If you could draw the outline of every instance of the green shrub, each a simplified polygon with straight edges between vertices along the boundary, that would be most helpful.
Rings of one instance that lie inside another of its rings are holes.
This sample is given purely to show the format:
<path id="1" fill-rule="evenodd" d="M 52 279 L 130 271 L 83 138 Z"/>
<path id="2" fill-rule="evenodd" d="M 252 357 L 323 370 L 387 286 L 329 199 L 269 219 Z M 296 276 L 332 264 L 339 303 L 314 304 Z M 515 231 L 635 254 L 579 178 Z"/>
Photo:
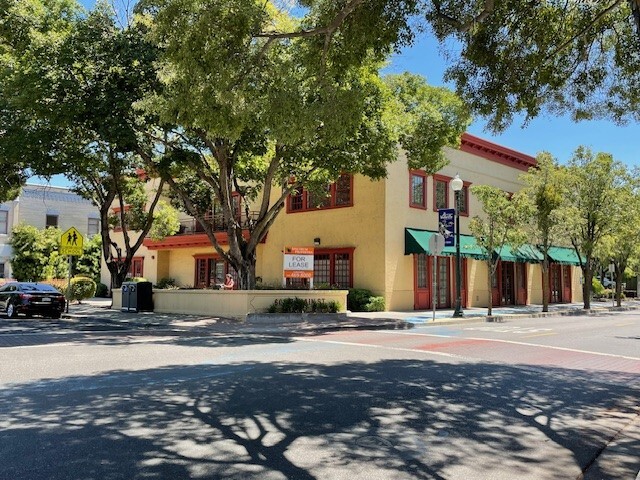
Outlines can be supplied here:
<path id="1" fill-rule="evenodd" d="M 371 297 L 374 297 L 373 293 L 367 289 L 351 288 L 349 291 L 347 298 L 347 308 L 351 311 L 355 312 L 360 311 L 366 311 L 366 306 L 369 302 Z"/>
<path id="2" fill-rule="evenodd" d="M 295 297 L 296 298 L 287 298 L 275 300 L 273 304 L 267 308 L 267 313 L 336 313 L 341 310 L 339 302 L 333 301 L 326 302 L 320 299 L 314 299 L 308 300 Z"/>
<path id="3" fill-rule="evenodd" d="M 177 289 L 180 287 L 179 286 L 177 282 L 174 278 L 170 277 L 163 277 L 165 278 L 160 279 L 155 286 L 155 288 L 160 289 Z"/>
<path id="4" fill-rule="evenodd" d="M 365 307 L 366 311 L 371 312 L 376 312 L 385 311 L 385 302 L 384 297 L 380 296 L 369 297 L 369 301 Z"/>
<path id="5" fill-rule="evenodd" d="M 96 283 L 93 279 L 86 277 L 75 277 L 71 279 L 70 290 L 67 296 L 70 301 L 76 300 L 80 301 L 84 299 L 90 298 L 95 296 L 96 290 Z"/>
<path id="6" fill-rule="evenodd" d="M 105 298 L 109 297 L 109 290 L 108 286 L 102 283 L 97 283 L 95 296 L 98 297 Z"/>
<path id="7" fill-rule="evenodd" d="M 605 288 L 602 284 L 597 278 L 593 277 L 592 282 L 592 292 L 595 297 L 599 297 L 603 295 Z"/>
<path id="8" fill-rule="evenodd" d="M 315 313 L 336 313 L 340 310 L 340 306 L 339 302 L 335 301 L 331 301 L 327 302 L 321 299 L 317 300 L 313 299 L 308 302 L 309 306 L 310 312 Z"/>

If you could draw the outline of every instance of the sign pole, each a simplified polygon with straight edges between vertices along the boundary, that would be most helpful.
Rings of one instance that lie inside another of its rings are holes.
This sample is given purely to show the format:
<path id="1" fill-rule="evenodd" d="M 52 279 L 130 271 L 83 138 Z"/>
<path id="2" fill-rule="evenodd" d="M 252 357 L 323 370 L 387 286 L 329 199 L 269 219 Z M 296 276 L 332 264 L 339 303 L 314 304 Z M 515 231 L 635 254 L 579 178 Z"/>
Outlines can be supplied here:
<path id="1" fill-rule="evenodd" d="M 437 263 L 437 258 L 438 258 L 435 254 L 431 256 L 433 260 L 432 265 L 432 319 L 435 323 L 436 313 L 436 307 L 437 291 L 436 293 L 437 285 L 436 269 Z"/>
<path id="2" fill-rule="evenodd" d="M 68 274 L 67 291 L 66 289 L 67 296 L 66 309 L 66 313 L 69 313 L 70 295 L 70 282 L 71 278 L 72 260 L 72 256 L 68 254 Z"/>

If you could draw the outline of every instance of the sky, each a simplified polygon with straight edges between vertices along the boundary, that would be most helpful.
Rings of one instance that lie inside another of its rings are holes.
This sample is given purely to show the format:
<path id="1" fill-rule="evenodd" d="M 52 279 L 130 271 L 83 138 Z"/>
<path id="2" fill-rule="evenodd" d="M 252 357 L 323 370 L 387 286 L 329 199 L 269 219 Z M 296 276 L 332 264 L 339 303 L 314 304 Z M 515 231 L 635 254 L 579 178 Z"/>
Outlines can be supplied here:
<path id="1" fill-rule="evenodd" d="M 526 126 L 522 126 L 522 119 L 516 118 L 511 126 L 499 135 L 484 130 L 487 123 L 477 116 L 467 131 L 474 135 L 514 150 L 533 156 L 542 151 L 548 151 L 561 163 L 567 163 L 578 146 L 587 146 L 595 152 L 604 152 L 612 154 L 614 159 L 631 166 L 640 166 L 640 124 L 634 123 L 624 126 L 617 125 L 610 121 L 584 121 L 576 123 L 568 117 L 548 116 L 542 115 L 529 122 Z M 399 54 L 393 56 L 384 71 L 390 73 L 401 73 L 405 71 L 423 75 L 431 85 L 445 85 L 453 89 L 453 85 L 444 84 L 443 76 L 446 66 L 445 60 L 439 53 L 437 42 L 427 32 L 417 38 L 413 46 L 406 48 Z M 51 181 L 51 185 L 70 186 L 63 176 L 56 176 Z M 80 0 L 84 5 L 90 8 L 94 0 Z"/>
<path id="2" fill-rule="evenodd" d="M 548 151 L 561 163 L 568 162 L 576 148 L 581 145 L 589 147 L 595 152 L 604 152 L 612 154 L 615 160 L 621 161 L 630 166 L 640 166 L 640 124 L 635 123 L 624 126 L 619 126 L 610 121 L 584 121 L 576 123 L 570 117 L 540 116 L 533 120 L 523 128 L 522 118 L 515 120 L 511 126 L 499 135 L 495 135 L 485 130 L 486 121 L 477 117 L 467 131 L 472 134 L 517 151 L 533 156 L 542 151 Z M 437 42 L 429 34 L 423 34 L 412 47 L 404 49 L 402 53 L 394 56 L 385 71 L 391 73 L 401 73 L 405 71 L 423 75 L 431 85 L 454 87 L 444 83 L 443 76 L 446 66 L 445 60 L 439 55 Z"/>

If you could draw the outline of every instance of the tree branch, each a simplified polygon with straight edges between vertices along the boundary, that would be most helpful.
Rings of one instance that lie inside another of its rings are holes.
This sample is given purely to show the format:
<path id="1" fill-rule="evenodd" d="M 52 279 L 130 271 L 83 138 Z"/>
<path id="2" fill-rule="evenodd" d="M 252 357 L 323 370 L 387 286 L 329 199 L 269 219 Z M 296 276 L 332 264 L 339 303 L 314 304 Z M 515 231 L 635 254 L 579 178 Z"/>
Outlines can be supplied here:
<path id="1" fill-rule="evenodd" d="M 437 2 L 436 7 L 436 16 L 442 20 L 445 23 L 455 28 L 458 32 L 463 33 L 468 32 L 474 25 L 482 22 L 493 13 L 495 6 L 494 0 L 485 0 L 484 8 L 481 12 L 470 20 L 464 23 L 459 20 L 441 12 L 440 7 L 440 2 Z"/>
<path id="2" fill-rule="evenodd" d="M 594 24 L 612 11 L 616 8 L 620 6 L 625 0 L 616 0 L 615 2 L 595 16 L 593 20 L 581 30 L 554 49 L 545 59 L 545 61 L 553 57 L 559 53 L 576 40 L 582 36 L 593 27 Z"/>

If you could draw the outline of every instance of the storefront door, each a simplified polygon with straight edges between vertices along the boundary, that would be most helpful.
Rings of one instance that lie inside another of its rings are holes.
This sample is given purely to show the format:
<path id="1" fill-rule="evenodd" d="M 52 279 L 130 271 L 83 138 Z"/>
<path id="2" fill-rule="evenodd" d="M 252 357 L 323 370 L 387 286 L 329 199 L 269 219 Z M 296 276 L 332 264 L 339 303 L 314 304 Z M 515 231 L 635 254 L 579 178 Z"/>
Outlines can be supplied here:
<path id="1" fill-rule="evenodd" d="M 514 305 L 515 303 L 514 267 L 515 269 L 514 262 L 501 262 L 500 271 L 501 271 L 500 280 L 501 301 L 501 305 Z"/>
<path id="2" fill-rule="evenodd" d="M 572 288 L 571 281 L 571 265 L 563 265 L 562 268 L 563 275 L 562 286 L 562 302 L 568 303 L 572 301 L 572 297 L 571 292 Z"/>
<path id="3" fill-rule="evenodd" d="M 433 309 L 432 300 L 433 265 L 436 264 L 436 276 L 435 280 L 436 288 L 436 308 L 451 308 L 452 304 L 452 296 L 451 291 L 453 284 L 451 280 L 451 257 L 437 257 L 436 261 L 430 256 L 422 254 L 416 254 L 414 257 L 414 309 L 418 310 Z M 463 289 L 463 303 L 465 297 Z"/>
<path id="4" fill-rule="evenodd" d="M 424 310 L 432 308 L 431 303 L 431 291 L 430 287 L 431 283 L 431 264 L 430 257 L 424 254 L 414 254 L 414 310 Z"/>
<path id="5" fill-rule="evenodd" d="M 562 302 L 562 267 L 560 264 L 552 263 L 549 267 L 550 284 L 549 303 L 558 303 Z"/>

